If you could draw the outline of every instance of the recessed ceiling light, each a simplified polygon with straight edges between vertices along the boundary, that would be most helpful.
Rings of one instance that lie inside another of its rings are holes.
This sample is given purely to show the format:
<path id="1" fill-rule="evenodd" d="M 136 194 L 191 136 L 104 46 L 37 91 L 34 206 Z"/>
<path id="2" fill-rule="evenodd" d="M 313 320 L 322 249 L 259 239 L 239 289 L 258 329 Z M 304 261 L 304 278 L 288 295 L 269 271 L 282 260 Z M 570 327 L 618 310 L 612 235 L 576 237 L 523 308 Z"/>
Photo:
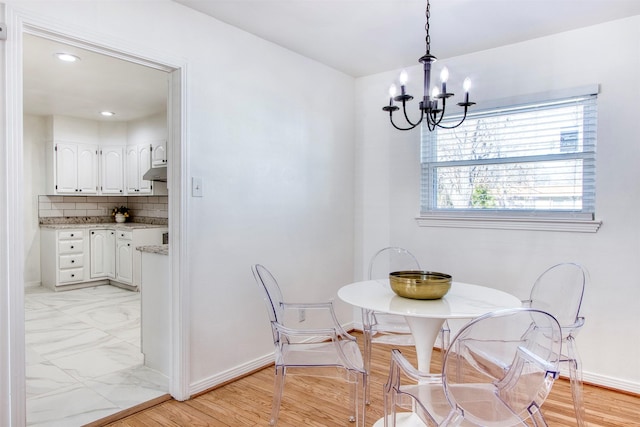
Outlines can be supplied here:
<path id="1" fill-rule="evenodd" d="M 80 60 L 80 57 L 77 56 L 72 54 L 66 53 L 56 53 L 55 56 L 60 60 L 66 62 L 76 62 Z"/>
<path id="2" fill-rule="evenodd" d="M 104 111 L 100 112 L 101 115 L 106 117 L 110 117 L 115 115 L 115 113 L 110 111 Z"/>

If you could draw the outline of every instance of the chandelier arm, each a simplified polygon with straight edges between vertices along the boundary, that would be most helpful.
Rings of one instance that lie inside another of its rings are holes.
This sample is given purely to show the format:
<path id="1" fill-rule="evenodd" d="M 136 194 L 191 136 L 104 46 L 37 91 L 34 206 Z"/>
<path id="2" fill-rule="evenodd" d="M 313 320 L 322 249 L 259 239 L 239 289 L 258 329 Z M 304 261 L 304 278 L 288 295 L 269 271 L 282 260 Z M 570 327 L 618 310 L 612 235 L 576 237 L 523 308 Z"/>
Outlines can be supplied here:
<path id="1" fill-rule="evenodd" d="M 423 114 L 421 111 L 421 115 L 419 120 L 415 123 L 412 122 L 409 118 L 407 113 L 406 104 L 404 100 L 402 102 L 402 108 L 404 115 L 406 121 L 413 127 L 409 128 L 412 129 L 419 125 L 423 118 Z"/>
<path id="2" fill-rule="evenodd" d="M 420 120 L 416 123 L 415 124 L 410 121 L 407 118 L 407 122 L 408 122 L 410 126 L 405 128 L 400 127 L 394 123 L 393 119 L 392 112 L 390 112 L 390 121 L 394 128 L 398 130 L 405 131 L 411 130 L 418 126 L 422 121 L 423 119 L 423 115 L 421 114 Z M 406 112 L 405 114 L 405 119 L 406 117 Z"/>
<path id="3" fill-rule="evenodd" d="M 444 129 L 453 129 L 458 127 L 465 121 L 467 114 L 467 107 L 465 107 L 464 114 L 462 118 L 456 125 L 452 126 L 446 126 L 438 124 L 437 125 L 439 128 Z"/>

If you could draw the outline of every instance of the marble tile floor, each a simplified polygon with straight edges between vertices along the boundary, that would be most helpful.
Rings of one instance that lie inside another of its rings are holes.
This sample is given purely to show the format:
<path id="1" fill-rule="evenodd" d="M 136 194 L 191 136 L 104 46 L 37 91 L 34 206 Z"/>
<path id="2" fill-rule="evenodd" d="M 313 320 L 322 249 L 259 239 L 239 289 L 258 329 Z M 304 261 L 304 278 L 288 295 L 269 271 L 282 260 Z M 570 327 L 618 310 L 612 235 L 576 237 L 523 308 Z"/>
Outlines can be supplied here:
<path id="1" fill-rule="evenodd" d="M 40 287 L 26 289 L 25 296 L 27 426 L 76 427 L 105 417 L 167 393 L 169 380 L 159 373 L 144 366 L 140 345 L 140 294 L 108 285 L 82 289 L 56 292 Z"/>

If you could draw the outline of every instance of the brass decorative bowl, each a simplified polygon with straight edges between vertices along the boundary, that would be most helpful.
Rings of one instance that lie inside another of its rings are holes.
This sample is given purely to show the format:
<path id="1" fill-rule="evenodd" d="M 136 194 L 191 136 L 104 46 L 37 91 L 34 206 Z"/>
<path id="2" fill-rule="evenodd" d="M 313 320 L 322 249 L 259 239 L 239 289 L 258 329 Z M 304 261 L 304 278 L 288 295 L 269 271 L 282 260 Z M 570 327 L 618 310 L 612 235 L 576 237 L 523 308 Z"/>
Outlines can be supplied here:
<path id="1" fill-rule="evenodd" d="M 434 299 L 440 299 L 448 292 L 451 286 L 452 276 L 444 273 L 423 271 L 398 271 L 389 273 L 389 279 L 392 290 L 398 295 L 406 298 L 427 300 Z"/>

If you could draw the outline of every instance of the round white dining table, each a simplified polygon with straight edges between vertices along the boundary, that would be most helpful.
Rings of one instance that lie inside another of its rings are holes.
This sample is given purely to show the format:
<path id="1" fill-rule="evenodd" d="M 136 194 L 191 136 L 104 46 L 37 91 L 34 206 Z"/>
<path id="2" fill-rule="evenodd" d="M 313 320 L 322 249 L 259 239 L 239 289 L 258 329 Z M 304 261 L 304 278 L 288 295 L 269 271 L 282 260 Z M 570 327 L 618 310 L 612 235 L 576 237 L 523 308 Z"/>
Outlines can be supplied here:
<path id="1" fill-rule="evenodd" d="M 370 310 L 404 316 L 409 326 L 414 339 L 419 371 L 429 372 L 433 346 L 445 319 L 472 319 L 493 311 L 515 308 L 523 306 L 519 298 L 500 290 L 488 287 L 457 282 L 453 282 L 449 291 L 443 298 L 435 300 L 419 300 L 400 297 L 393 292 L 387 279 L 381 279 L 358 282 L 346 285 L 339 289 L 338 297 L 345 302 L 365 310 Z"/>

